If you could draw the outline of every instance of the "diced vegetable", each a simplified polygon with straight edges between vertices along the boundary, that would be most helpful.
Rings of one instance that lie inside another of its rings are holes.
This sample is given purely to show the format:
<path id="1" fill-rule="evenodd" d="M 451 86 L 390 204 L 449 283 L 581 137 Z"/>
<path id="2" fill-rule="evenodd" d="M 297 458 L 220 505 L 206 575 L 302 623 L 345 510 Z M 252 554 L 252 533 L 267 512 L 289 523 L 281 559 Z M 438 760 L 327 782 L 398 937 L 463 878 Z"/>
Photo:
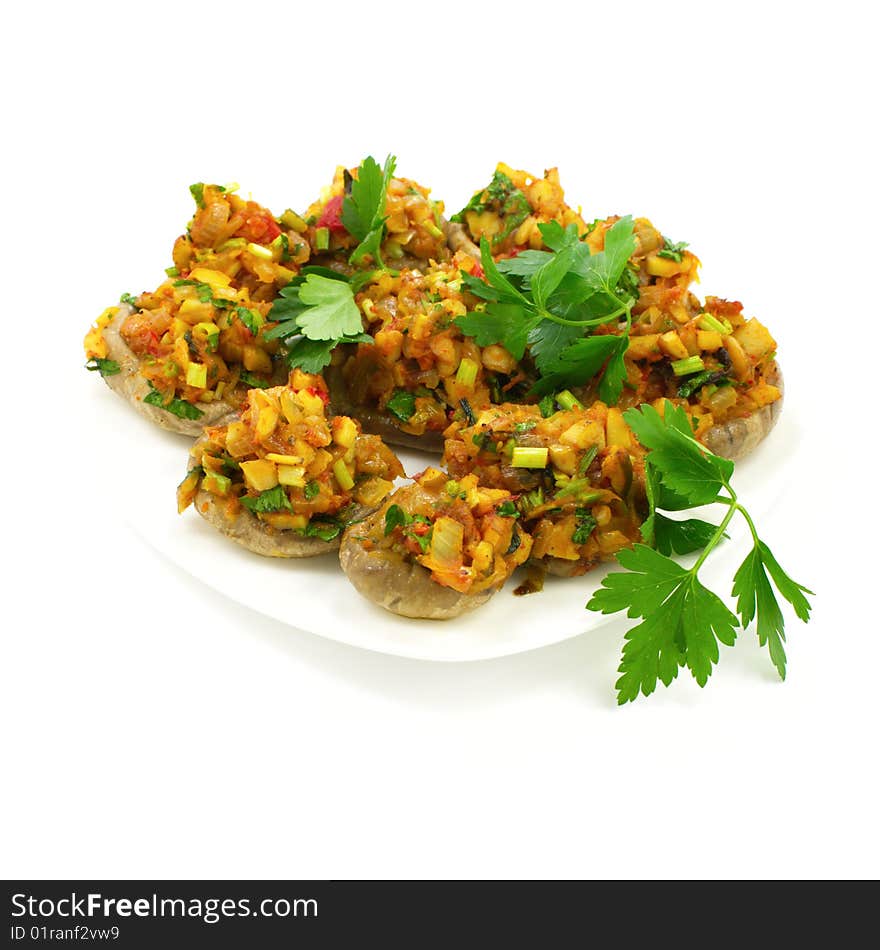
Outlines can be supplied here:
<path id="1" fill-rule="evenodd" d="M 436 567 L 451 569 L 461 564 L 464 532 L 463 524 L 446 516 L 441 516 L 435 520 L 429 549 L 431 560 Z"/>
<path id="2" fill-rule="evenodd" d="M 264 459 L 257 459 L 250 461 L 244 461 L 240 463 L 246 486 L 250 489 L 260 492 L 269 490 L 278 485 L 277 467 L 274 463 Z"/>
<path id="3" fill-rule="evenodd" d="M 683 376 L 703 370 L 705 366 L 701 357 L 697 356 L 692 356 L 687 358 L 674 361 L 670 364 L 675 376 Z"/>
<path id="4" fill-rule="evenodd" d="M 333 466 L 333 473 L 340 487 L 345 491 L 350 491 L 354 486 L 354 481 L 343 459 L 338 459 Z"/>
<path id="5" fill-rule="evenodd" d="M 476 381 L 479 365 L 476 361 L 468 358 L 463 358 L 460 363 L 456 375 L 456 381 L 465 388 L 472 389 Z"/>
<path id="6" fill-rule="evenodd" d="M 191 363 L 188 364 L 186 371 L 186 379 L 187 385 L 199 388 L 204 388 L 207 384 L 207 366 L 203 364 Z"/>
<path id="7" fill-rule="evenodd" d="M 518 468 L 541 469 L 547 465 L 549 450 L 545 447 L 536 447 L 514 446 L 511 459 L 511 467 Z"/>
<path id="8" fill-rule="evenodd" d="M 561 408 L 565 410 L 582 409 L 584 405 L 568 390 L 562 390 L 556 397 L 556 401 Z"/>

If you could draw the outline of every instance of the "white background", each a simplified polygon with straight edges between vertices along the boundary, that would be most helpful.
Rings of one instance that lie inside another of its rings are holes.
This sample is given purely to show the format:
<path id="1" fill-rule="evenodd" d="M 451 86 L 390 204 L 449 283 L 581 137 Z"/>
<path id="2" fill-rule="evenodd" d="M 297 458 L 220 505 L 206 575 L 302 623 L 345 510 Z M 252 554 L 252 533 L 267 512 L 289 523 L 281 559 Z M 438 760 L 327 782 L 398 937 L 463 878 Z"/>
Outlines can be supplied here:
<path id="1" fill-rule="evenodd" d="M 272 4 L 32 4 L 8 13 L 2 71 L 6 370 L 4 375 L 3 841 L 0 872 L 13 877 L 877 876 L 878 871 L 876 397 L 877 270 L 876 77 L 870 4 L 476 4 Z M 558 163 L 568 196 L 589 218 L 615 212 L 647 215 L 672 238 L 688 240 L 704 262 L 702 290 L 738 299 L 775 331 L 788 384 L 787 398 L 804 422 L 802 464 L 761 528 L 784 565 L 818 593 L 809 627 L 789 618 L 789 679 L 782 685 L 749 630 L 702 691 L 684 678 L 649 699 L 618 710 L 612 690 L 624 626 L 619 623 L 541 651 L 475 664 L 432 664 L 372 654 L 288 629 L 212 593 L 139 541 L 113 498 L 139 460 L 114 451 L 103 412 L 114 396 L 83 370 L 80 342 L 88 323 L 121 293 L 156 285 L 191 209 L 189 182 L 236 180 L 274 210 L 305 207 L 338 164 L 397 153 L 400 172 L 427 184 L 455 211 L 500 160 L 537 171 Z"/>

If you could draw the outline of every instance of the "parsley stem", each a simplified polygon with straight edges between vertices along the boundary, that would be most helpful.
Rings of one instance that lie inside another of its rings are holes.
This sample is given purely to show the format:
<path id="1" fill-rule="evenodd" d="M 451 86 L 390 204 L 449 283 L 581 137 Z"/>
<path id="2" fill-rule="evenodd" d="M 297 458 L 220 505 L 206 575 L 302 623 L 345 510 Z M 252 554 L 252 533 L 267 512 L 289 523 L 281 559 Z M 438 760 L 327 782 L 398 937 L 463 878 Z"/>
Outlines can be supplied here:
<path id="1" fill-rule="evenodd" d="M 725 486 L 731 494 L 731 499 L 718 499 L 718 501 L 729 505 L 728 511 L 711 539 L 691 569 L 690 572 L 694 577 L 703 563 L 714 548 L 724 535 L 728 525 L 737 511 L 741 509 L 737 501 L 737 496 L 729 485 L 725 483 Z"/>
<path id="2" fill-rule="evenodd" d="M 537 309 L 540 315 L 543 318 L 562 325 L 577 327 L 588 327 L 597 326 L 608 322 L 625 314 L 629 324 L 632 303 L 628 304 L 623 304 L 616 310 L 612 313 L 606 316 L 582 321 L 566 319 L 558 316 L 542 308 Z"/>
<path id="3" fill-rule="evenodd" d="M 751 517 L 745 508 L 737 502 L 736 507 L 747 521 L 755 546 L 759 544 L 759 539 L 755 525 Z"/>

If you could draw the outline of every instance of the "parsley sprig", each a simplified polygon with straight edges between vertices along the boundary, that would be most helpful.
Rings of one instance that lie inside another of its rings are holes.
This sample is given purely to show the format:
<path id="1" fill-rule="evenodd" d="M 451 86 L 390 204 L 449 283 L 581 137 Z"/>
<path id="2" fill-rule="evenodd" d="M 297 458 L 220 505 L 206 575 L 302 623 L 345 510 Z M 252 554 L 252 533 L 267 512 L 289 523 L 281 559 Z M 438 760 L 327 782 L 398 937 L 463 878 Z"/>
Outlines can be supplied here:
<path id="1" fill-rule="evenodd" d="M 731 485 L 734 463 L 710 453 L 696 441 L 686 412 L 667 401 L 663 416 L 651 405 L 629 410 L 623 415 L 648 453 L 646 459 L 648 498 L 651 512 L 642 529 L 645 542 L 618 554 L 618 561 L 626 572 L 609 574 L 586 607 L 606 614 L 622 611 L 642 621 L 627 632 L 616 686 L 621 704 L 652 694 L 658 679 L 667 687 L 677 676 L 679 668 L 687 666 L 700 686 L 704 686 L 719 658 L 719 643 L 733 646 L 739 628 L 747 628 L 756 617 L 759 643 L 767 648 L 780 677 L 785 678 L 784 618 L 774 590 L 791 604 L 800 620 L 808 622 L 811 607 L 805 595 L 813 592 L 789 578 L 758 534 L 754 522 Z M 734 576 L 732 593 L 736 600 L 736 613 L 699 581 L 698 572 L 713 549 L 719 544 L 737 511 L 747 520 L 754 546 Z M 728 510 L 718 526 L 695 520 L 678 522 L 666 517 L 658 509 L 673 511 L 714 503 L 725 505 Z M 671 550 L 681 553 L 702 550 L 692 567 L 686 569 L 668 556 Z M 647 546 L 654 542 L 660 551 Z"/>
<path id="2" fill-rule="evenodd" d="M 605 234 L 605 250 L 591 255 L 589 247 L 579 237 L 574 223 L 564 229 L 556 221 L 539 225 L 545 245 L 551 250 L 527 250 L 513 258 L 494 262 L 488 241 L 481 239 L 481 262 L 486 280 L 463 274 L 464 287 L 484 302 L 481 309 L 458 318 L 455 323 L 481 346 L 500 343 L 519 361 L 528 348 L 540 376 L 532 389 L 537 396 L 584 384 L 601 372 L 598 395 L 611 405 L 618 402 L 626 376 L 623 358 L 627 348 L 632 309 L 637 298 L 635 284 L 629 277 L 628 262 L 636 247 L 631 216 L 619 219 Z M 599 326 L 622 323 L 619 334 L 593 333 Z"/>
<path id="3" fill-rule="evenodd" d="M 355 300 L 355 293 L 375 276 L 376 270 L 360 270 L 349 276 L 322 266 L 306 266 L 280 292 L 280 296 L 273 304 L 268 318 L 278 324 L 264 333 L 265 340 L 278 339 L 284 341 L 289 365 L 309 373 L 319 373 L 330 363 L 333 349 L 340 344 L 360 342 L 371 344 L 374 338 L 363 332 L 362 314 Z M 396 166 L 395 156 L 388 155 L 382 167 L 369 155 L 359 166 L 357 177 L 350 179 L 350 192 L 344 196 L 341 211 L 341 221 L 346 230 L 360 241 L 349 257 L 350 264 L 361 265 L 368 255 L 377 268 L 384 269 L 381 246 L 385 231 L 387 191 Z"/>
<path id="4" fill-rule="evenodd" d="M 286 347 L 289 366 L 311 373 L 318 373 L 330 363 L 332 351 L 338 344 L 360 342 L 373 343 L 372 337 L 363 332 L 361 312 L 355 300 L 356 289 L 369 279 L 373 272 L 359 272 L 350 278 L 326 267 L 307 266 L 280 291 L 280 296 L 273 304 L 268 318 L 278 324 L 263 333 L 266 340 L 281 339 Z"/>
<path id="5" fill-rule="evenodd" d="M 351 180 L 350 194 L 346 195 L 342 203 L 341 220 L 346 230 L 360 242 L 349 257 L 350 264 L 360 264 L 368 254 L 377 266 L 384 267 L 381 255 L 381 245 L 385 229 L 385 214 L 387 191 L 396 166 L 396 158 L 389 154 L 381 168 L 370 155 L 359 165 L 357 177 Z"/>

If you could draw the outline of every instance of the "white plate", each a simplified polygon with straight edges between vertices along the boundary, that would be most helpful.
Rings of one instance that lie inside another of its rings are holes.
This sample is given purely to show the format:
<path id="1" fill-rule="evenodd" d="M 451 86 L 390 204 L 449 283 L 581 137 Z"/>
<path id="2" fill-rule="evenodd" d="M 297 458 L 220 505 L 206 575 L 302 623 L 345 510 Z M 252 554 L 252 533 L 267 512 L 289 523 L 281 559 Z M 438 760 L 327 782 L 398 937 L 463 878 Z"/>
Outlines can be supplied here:
<path id="1" fill-rule="evenodd" d="M 158 430 L 134 415 L 116 396 L 103 392 L 99 417 L 116 458 L 126 459 L 125 500 L 118 498 L 125 518 L 140 536 L 185 572 L 237 602 L 301 630 L 371 650 L 408 657 L 441 661 L 478 660 L 522 652 L 555 643 L 621 620 L 620 615 L 608 617 L 584 608 L 608 568 L 602 568 L 576 579 L 549 578 L 542 593 L 521 597 L 512 595 L 516 577 L 484 607 L 449 622 L 402 619 L 366 601 L 349 584 L 334 555 L 301 560 L 262 558 L 223 538 L 191 509 L 177 516 L 174 490 L 187 469 L 188 440 Z M 738 464 L 734 483 L 741 498 L 757 518 L 768 513 L 784 489 L 800 437 L 796 414 L 788 405 L 771 437 L 750 458 Z M 721 594 L 729 590 L 736 544 L 727 543 L 710 558 L 700 575 Z M 437 458 L 401 451 L 407 473 L 415 473 Z M 735 522 L 733 542 L 744 537 L 743 526 Z"/>

